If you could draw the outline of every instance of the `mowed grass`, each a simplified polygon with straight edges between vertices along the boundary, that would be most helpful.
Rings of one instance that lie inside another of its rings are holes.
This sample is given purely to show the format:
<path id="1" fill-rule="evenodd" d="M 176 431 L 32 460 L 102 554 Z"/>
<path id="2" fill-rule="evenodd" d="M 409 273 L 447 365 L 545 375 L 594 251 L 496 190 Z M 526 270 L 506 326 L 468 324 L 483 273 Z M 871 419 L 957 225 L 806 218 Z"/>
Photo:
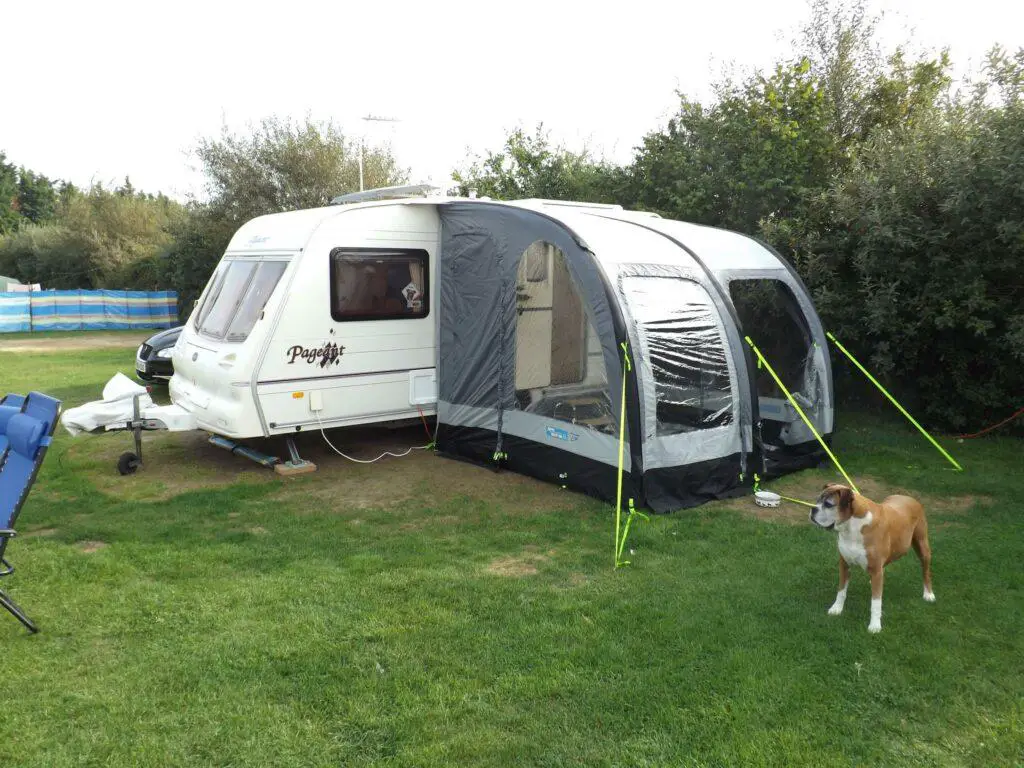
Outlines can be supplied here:
<path id="1" fill-rule="evenodd" d="M 835 539 L 805 522 L 805 510 L 791 507 L 757 517 L 748 498 L 654 518 L 633 528 L 631 566 L 612 570 L 613 518 L 608 506 L 517 475 L 499 474 L 421 452 L 367 466 L 344 463 L 308 434 L 301 448 L 321 466 L 315 474 L 283 479 L 188 435 L 146 435 L 147 465 L 134 477 L 119 478 L 112 463 L 132 443 L 124 433 L 71 439 L 61 430 L 18 525 L 22 533 L 7 550 L 18 571 L 1 584 L 40 624 L 42 633 L 31 637 L 10 617 L 0 615 L 0 737 L 3 765 L 433 766 L 1020 765 L 1024 758 L 1024 506 L 1019 489 L 1024 462 L 1022 441 L 1000 437 L 947 444 L 968 471 L 956 474 L 915 432 L 877 416 L 844 413 L 836 452 L 863 488 L 919 492 L 929 505 L 937 603 L 923 603 L 919 568 L 912 555 L 887 569 L 883 633 L 868 635 L 869 588 L 865 574 L 855 572 L 844 616 L 827 617 L 837 581 Z M 77 404 L 95 397 L 115 369 L 131 373 L 131 350 L 102 349 L 51 354 L 0 353 L 0 392 L 42 389 Z M 334 442 L 361 457 L 425 441 L 416 430 L 336 436 Z M 781 480 L 774 488 L 806 497 L 835 474 L 825 468 Z"/>

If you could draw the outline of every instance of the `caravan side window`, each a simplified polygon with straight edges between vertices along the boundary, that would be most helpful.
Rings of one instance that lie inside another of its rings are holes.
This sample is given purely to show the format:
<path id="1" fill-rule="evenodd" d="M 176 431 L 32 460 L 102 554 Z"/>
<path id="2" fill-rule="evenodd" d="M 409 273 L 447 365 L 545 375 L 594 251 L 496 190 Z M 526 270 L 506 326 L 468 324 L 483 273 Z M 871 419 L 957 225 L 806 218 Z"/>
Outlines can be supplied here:
<path id="1" fill-rule="evenodd" d="M 331 314 L 334 321 L 365 320 L 407 319 L 425 318 L 429 313 L 429 256 L 423 249 L 399 249 L 335 248 L 330 255 Z"/>

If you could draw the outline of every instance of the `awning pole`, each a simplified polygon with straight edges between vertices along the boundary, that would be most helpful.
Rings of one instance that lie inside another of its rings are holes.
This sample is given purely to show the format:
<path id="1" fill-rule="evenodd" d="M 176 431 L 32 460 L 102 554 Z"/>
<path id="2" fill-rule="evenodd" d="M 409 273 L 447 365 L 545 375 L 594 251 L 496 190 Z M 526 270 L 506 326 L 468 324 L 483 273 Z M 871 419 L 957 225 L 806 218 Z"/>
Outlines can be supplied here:
<path id="1" fill-rule="evenodd" d="M 616 508 L 614 559 L 614 565 L 617 569 L 620 565 L 620 540 L 621 520 L 624 454 L 626 415 L 626 389 L 627 373 L 632 369 L 628 354 L 628 343 L 624 342 L 620 345 L 623 353 L 622 380 L 620 410 L 620 424 L 617 485 Z M 624 544 L 624 537 L 621 542 Z"/>

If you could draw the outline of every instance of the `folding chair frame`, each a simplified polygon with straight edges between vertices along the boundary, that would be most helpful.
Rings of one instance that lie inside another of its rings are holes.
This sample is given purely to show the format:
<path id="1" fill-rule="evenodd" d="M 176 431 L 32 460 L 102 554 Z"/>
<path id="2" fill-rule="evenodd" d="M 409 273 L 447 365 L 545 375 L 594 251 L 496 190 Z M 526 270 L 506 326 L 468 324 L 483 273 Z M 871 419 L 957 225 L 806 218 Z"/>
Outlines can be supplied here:
<path id="1" fill-rule="evenodd" d="M 0 529 L 0 577 L 7 576 L 14 572 L 14 568 L 4 557 L 8 542 L 17 535 L 14 526 L 29 493 L 35 482 L 49 446 L 61 412 L 61 402 L 56 400 L 56 407 L 46 433 L 39 446 L 34 462 L 33 470 L 9 521 L 9 528 Z M 10 613 L 32 633 L 39 632 L 38 627 L 4 591 L 0 588 L 0 605 Z M 24 413 L 33 395 L 42 396 L 42 393 L 30 392 L 25 398 L 21 398 L 20 409 Z M 0 405 L 4 404 L 11 396 L 0 397 Z"/>

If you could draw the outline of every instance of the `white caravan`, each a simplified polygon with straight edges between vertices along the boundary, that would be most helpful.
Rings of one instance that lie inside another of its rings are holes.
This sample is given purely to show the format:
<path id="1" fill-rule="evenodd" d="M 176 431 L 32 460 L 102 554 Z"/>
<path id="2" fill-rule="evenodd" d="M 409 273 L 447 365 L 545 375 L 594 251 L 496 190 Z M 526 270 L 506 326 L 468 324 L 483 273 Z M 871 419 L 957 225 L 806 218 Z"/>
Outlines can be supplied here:
<path id="1" fill-rule="evenodd" d="M 436 261 L 439 244 L 438 216 L 433 205 L 362 204 L 337 206 L 263 216 L 244 224 L 235 234 L 185 326 L 173 353 L 174 375 L 168 385 L 172 401 L 193 414 L 199 428 L 235 439 L 291 433 L 310 427 L 330 428 L 417 417 L 435 413 Z"/>

